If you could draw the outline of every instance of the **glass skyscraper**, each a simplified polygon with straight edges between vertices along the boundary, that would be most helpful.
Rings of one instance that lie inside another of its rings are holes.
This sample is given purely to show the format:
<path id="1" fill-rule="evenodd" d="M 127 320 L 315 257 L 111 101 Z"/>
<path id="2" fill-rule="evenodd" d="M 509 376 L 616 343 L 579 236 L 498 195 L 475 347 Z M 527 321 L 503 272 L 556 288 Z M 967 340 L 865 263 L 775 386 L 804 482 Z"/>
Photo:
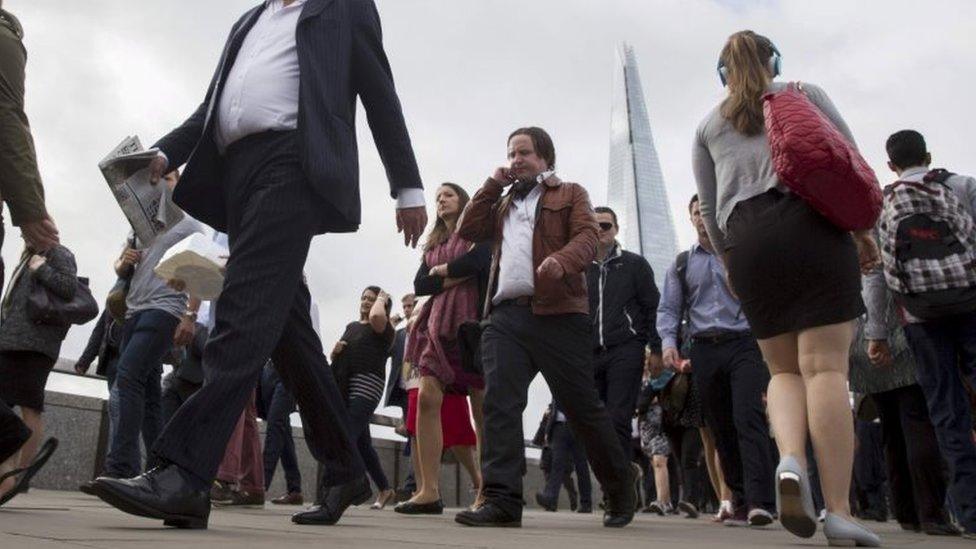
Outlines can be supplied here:
<path id="1" fill-rule="evenodd" d="M 617 213 L 620 230 L 618 239 L 625 249 L 644 256 L 652 266 L 659 289 L 663 284 L 665 274 L 677 255 L 677 241 L 673 218 L 658 155 L 655 148 L 640 77 L 633 48 L 623 43 L 618 50 L 613 77 L 608 198 L 607 204 Z"/>

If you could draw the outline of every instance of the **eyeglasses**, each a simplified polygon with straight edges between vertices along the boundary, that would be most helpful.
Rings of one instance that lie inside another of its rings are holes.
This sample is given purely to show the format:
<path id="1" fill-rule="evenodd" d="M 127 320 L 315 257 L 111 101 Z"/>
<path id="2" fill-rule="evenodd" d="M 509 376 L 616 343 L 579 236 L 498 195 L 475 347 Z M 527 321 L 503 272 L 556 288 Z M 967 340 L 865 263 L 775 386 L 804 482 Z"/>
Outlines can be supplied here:
<path id="1" fill-rule="evenodd" d="M 614 228 L 614 224 L 609 222 L 602 222 L 598 224 L 602 232 L 603 231 L 608 231 Z"/>

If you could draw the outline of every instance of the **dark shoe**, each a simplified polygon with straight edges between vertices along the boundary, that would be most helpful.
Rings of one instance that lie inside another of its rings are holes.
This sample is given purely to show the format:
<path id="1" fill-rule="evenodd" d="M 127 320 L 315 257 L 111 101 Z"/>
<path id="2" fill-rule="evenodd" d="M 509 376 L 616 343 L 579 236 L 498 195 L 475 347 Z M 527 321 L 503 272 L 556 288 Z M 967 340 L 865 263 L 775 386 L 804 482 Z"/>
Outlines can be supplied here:
<path id="1" fill-rule="evenodd" d="M 224 508 L 229 507 L 259 507 L 263 508 L 265 503 L 265 495 L 263 492 L 259 493 L 253 493 L 245 491 L 234 491 L 229 501 L 212 502 L 215 506 Z"/>
<path id="2" fill-rule="evenodd" d="M 953 525 L 946 523 L 922 523 L 919 529 L 927 535 L 936 536 L 960 536 L 961 532 Z"/>
<path id="3" fill-rule="evenodd" d="M 921 532 L 921 526 L 918 524 L 901 522 L 899 524 L 902 530 L 910 532 Z"/>
<path id="4" fill-rule="evenodd" d="M 750 527 L 757 528 L 761 528 L 772 524 L 774 520 L 772 513 L 762 508 L 755 508 L 750 510 L 747 516 L 747 519 Z"/>
<path id="5" fill-rule="evenodd" d="M 271 500 L 271 503 L 277 505 L 300 505 L 304 504 L 304 499 L 301 492 L 292 492 L 278 497 Z"/>
<path id="6" fill-rule="evenodd" d="M 633 519 L 639 499 L 639 479 L 641 475 L 640 467 L 631 462 L 631 471 L 629 476 L 622 485 L 622 490 L 616 494 L 608 494 L 606 500 L 606 508 L 603 519 L 604 526 L 616 528 L 623 527 L 630 523 Z"/>
<path id="7" fill-rule="evenodd" d="M 292 522 L 297 524 L 316 525 L 332 525 L 337 523 L 347 508 L 351 505 L 359 505 L 367 502 L 373 496 L 368 481 L 365 476 L 361 478 L 342 485 L 329 488 L 324 495 L 323 501 L 314 505 L 307 510 L 292 515 Z"/>
<path id="8" fill-rule="evenodd" d="M 231 485 L 224 481 L 218 480 L 214 480 L 209 493 L 210 500 L 214 503 L 226 503 L 232 501 L 235 493 Z"/>
<path id="9" fill-rule="evenodd" d="M 458 513 L 455 517 L 455 521 L 460 524 L 473 527 L 521 527 L 521 517 L 513 517 L 491 502 L 487 502 L 475 510 L 465 510 Z"/>
<path id="10" fill-rule="evenodd" d="M 584 505 L 579 507 L 576 511 L 576 513 L 583 514 L 592 514 L 593 510 L 592 505 Z"/>
<path id="11" fill-rule="evenodd" d="M 656 514 L 660 516 L 665 516 L 665 510 L 663 505 L 656 501 L 651 503 L 646 507 L 644 508 L 643 512 Z"/>
<path id="12" fill-rule="evenodd" d="M 417 503 L 408 501 L 398 504 L 394 507 L 394 511 L 401 514 L 412 515 L 439 515 L 443 514 L 444 508 L 443 500 L 437 500 L 433 502 L 423 503 Z"/>
<path id="13" fill-rule="evenodd" d="M 79 485 L 78 490 L 86 495 L 90 495 L 95 496 L 94 479 L 92 479 L 83 483 Z"/>
<path id="14" fill-rule="evenodd" d="M 743 505 L 733 510 L 730 516 L 723 521 L 722 524 L 729 527 L 744 527 L 749 526 L 749 521 L 748 517 L 749 513 L 748 509 Z"/>
<path id="15" fill-rule="evenodd" d="M 535 495 L 535 500 L 538 505 L 545 510 L 549 512 L 556 512 L 558 507 L 557 506 L 557 502 L 549 498 L 541 492 L 537 492 Z"/>
<path id="16" fill-rule="evenodd" d="M 697 519 L 699 516 L 699 511 L 697 507 L 693 504 L 689 502 L 685 501 L 679 501 L 678 505 L 678 509 L 685 514 L 685 517 L 689 519 Z"/>
<path id="17" fill-rule="evenodd" d="M 163 520 L 165 525 L 179 528 L 206 529 L 210 512 L 210 501 L 207 491 L 195 489 L 189 473 L 175 465 L 171 464 L 166 466 L 154 469 L 132 479 L 114 479 L 100 476 L 93 483 L 94 493 L 105 502 L 122 511 L 134 515 Z"/>
<path id="18" fill-rule="evenodd" d="M 58 446 L 59 442 L 57 438 L 50 437 L 46 440 L 38 450 L 33 460 L 27 467 L 10 471 L 0 477 L 0 483 L 11 477 L 16 477 L 16 481 L 13 487 L 0 498 L 0 507 L 18 495 L 28 491 L 30 481 L 47 462 Z"/>

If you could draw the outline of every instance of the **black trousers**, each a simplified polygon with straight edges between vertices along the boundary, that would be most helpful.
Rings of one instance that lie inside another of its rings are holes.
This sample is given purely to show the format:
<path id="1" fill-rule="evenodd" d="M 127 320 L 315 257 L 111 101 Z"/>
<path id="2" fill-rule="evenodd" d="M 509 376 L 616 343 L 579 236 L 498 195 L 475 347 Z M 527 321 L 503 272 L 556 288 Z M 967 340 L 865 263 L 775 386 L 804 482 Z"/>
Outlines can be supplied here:
<path id="1" fill-rule="evenodd" d="M 871 395 L 880 414 L 887 475 L 893 501 L 893 511 L 898 522 L 907 524 L 942 523 L 946 521 L 943 510 L 947 490 L 943 469 L 943 463 L 935 432 L 929 416 L 924 394 L 917 383 L 909 386 Z"/>
<path id="2" fill-rule="evenodd" d="M 641 386 L 641 382 L 644 364 L 644 345 L 638 341 L 630 341 L 604 350 L 597 350 L 594 354 L 594 371 L 597 390 L 606 407 L 622 447 L 629 448 L 631 439 L 632 421 Z"/>
<path id="3" fill-rule="evenodd" d="M 486 498 L 512 517 L 520 517 L 522 509 L 522 476 L 524 457 L 523 413 L 527 403 L 528 386 L 540 371 L 565 415 L 577 441 L 582 444 L 595 475 L 610 499 L 625 498 L 631 476 L 629 460 L 616 435 L 605 407 L 600 401 L 593 382 L 590 323 L 587 315 L 577 314 L 542 316 L 534 315 L 530 307 L 506 304 L 495 308 L 482 337 L 482 347 L 486 386 L 484 409 L 485 433 L 483 470 Z"/>
<path id="4" fill-rule="evenodd" d="M 699 429 L 691 427 L 676 426 L 665 430 L 671 442 L 672 452 L 676 461 L 676 467 L 680 472 L 680 484 L 682 488 L 680 498 L 697 506 L 702 506 L 702 488 L 700 472 L 703 459 L 703 445 Z M 672 493 L 677 496 L 677 490 Z"/>
<path id="5" fill-rule="evenodd" d="M 19 450 L 31 435 L 31 431 L 15 412 L 0 398 L 0 463 L 5 461 Z M 0 247 L 2 247 L 4 236 L 4 229 L 1 216 L 0 218 Z M 4 263 L 0 257 L 0 281 L 4 280 Z"/>
<path id="6" fill-rule="evenodd" d="M 770 510 L 775 509 L 775 497 L 773 480 L 775 469 L 772 459 L 771 443 L 763 400 L 770 376 L 755 338 L 741 337 L 716 343 L 695 341 L 691 349 L 691 362 L 695 372 L 692 380 L 697 384 L 701 396 L 705 421 L 713 433 L 726 483 L 733 494 L 733 504 Z"/>
<path id="7" fill-rule="evenodd" d="M 589 469 L 585 452 L 573 436 L 571 429 L 563 422 L 558 422 L 553 425 L 550 439 L 551 469 L 547 477 L 543 493 L 552 500 L 557 500 L 561 488 L 571 476 L 574 471 L 577 476 L 579 503 L 583 508 L 592 508 L 592 488 Z"/>
<path id="8" fill-rule="evenodd" d="M 886 471 L 885 473 L 881 425 L 872 421 L 856 420 L 855 433 L 857 441 L 853 466 L 853 485 L 855 500 L 862 517 L 872 514 L 887 517 L 888 513 L 885 494 Z"/>
<path id="9" fill-rule="evenodd" d="M 231 434 L 245 405 L 249 402 L 267 359 L 273 358 L 285 387 L 296 397 L 310 451 L 329 474 L 322 482 L 328 486 L 349 482 L 363 474 L 363 465 L 348 432 L 345 406 L 310 319 L 310 293 L 302 281 L 302 272 L 317 223 L 316 201 L 302 171 L 294 132 L 267 132 L 242 139 L 230 146 L 224 158 L 222 185 L 228 214 L 230 252 L 223 291 L 217 302 L 215 322 L 203 356 L 204 386 L 176 412 L 154 447 L 155 454 L 186 469 L 207 483 L 214 477 Z"/>

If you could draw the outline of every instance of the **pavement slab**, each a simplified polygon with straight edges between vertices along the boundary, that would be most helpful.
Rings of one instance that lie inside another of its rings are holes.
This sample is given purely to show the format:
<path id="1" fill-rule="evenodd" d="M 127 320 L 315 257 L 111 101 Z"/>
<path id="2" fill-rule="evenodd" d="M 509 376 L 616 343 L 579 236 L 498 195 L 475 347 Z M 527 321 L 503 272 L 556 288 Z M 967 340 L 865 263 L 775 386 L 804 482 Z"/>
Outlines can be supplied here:
<path id="1" fill-rule="evenodd" d="M 157 548 L 190 549 L 259 548 L 278 549 L 325 547 L 332 549 L 361 548 L 432 548 L 621 549 L 823 547 L 827 545 L 821 533 L 808 540 L 797 539 L 777 526 L 761 530 L 723 527 L 703 518 L 697 520 L 641 514 L 625 529 L 603 529 L 599 514 L 585 515 L 563 512 L 526 511 L 521 529 L 471 529 L 453 523 L 454 510 L 447 510 L 442 517 L 412 517 L 395 514 L 391 509 L 372 511 L 367 507 L 351 508 L 336 527 L 293 526 L 288 517 L 299 508 L 267 504 L 265 508 L 213 509 L 208 530 L 179 530 L 162 527 L 162 522 L 126 515 L 94 498 L 74 492 L 32 490 L 0 508 L 0 549 L 97 548 Z M 885 546 L 927 549 L 976 547 L 976 542 L 953 538 L 937 538 L 901 531 L 895 522 L 868 524 L 884 538 Z"/>

